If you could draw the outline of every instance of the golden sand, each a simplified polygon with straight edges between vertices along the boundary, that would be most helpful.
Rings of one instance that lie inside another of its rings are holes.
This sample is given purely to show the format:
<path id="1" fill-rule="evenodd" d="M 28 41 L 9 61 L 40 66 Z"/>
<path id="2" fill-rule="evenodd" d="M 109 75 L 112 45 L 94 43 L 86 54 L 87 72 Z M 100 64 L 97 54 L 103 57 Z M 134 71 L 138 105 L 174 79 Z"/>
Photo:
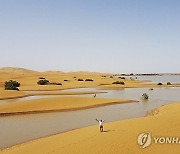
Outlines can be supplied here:
<path id="1" fill-rule="evenodd" d="M 50 98 L 44 98 L 40 99 L 32 100 L 17 102 L 9 104 L 4 105 L 0 105 L 0 115 L 10 115 L 17 114 L 36 113 L 46 112 L 59 111 L 67 111 L 84 109 L 91 108 L 95 107 L 108 105 L 121 103 L 125 103 L 134 102 L 133 100 L 117 99 L 96 98 L 81 97 L 54 97 Z"/>
<path id="2" fill-rule="evenodd" d="M 152 154 L 157 154 L 161 153 L 168 154 L 178 154 L 180 150 L 180 146 L 176 144 L 173 145 L 169 144 L 155 144 L 154 142 L 148 147 L 144 149 L 140 148 L 137 142 L 137 136 L 143 132 L 150 132 L 152 136 L 158 137 L 159 136 L 168 136 L 180 137 L 180 103 L 176 103 L 161 107 L 148 113 L 154 116 L 148 116 L 148 117 L 126 120 L 109 123 L 105 123 L 105 132 L 101 133 L 99 131 L 98 125 L 79 129 L 64 133 L 40 139 L 12 147 L 1 151 L 0 153 L 7 154 L 40 154 L 44 153 L 55 154 L 82 154 L 98 154 L 100 153 L 107 154 L 111 153 L 116 154 L 122 153 L 123 154 L 145 154 L 143 153 Z M 170 87 L 179 87 L 180 84 L 156 86 L 157 84 L 150 83 L 146 84 L 142 81 L 134 80 L 128 80 L 130 79 L 123 80 L 115 78 L 110 78 L 111 74 L 83 72 L 72 72 L 68 73 L 60 72 L 39 72 L 8 68 L 0 71 L 1 74 L 0 79 L 0 98 L 17 97 L 22 97 L 30 94 L 27 92 L 22 92 L 22 90 L 38 90 L 45 94 L 61 93 L 53 90 L 86 87 L 97 87 L 103 89 L 139 88 Z M 73 110 L 112 104 L 115 103 L 122 103 L 129 102 L 129 100 L 109 99 L 77 97 L 56 97 L 54 98 L 49 98 L 19 102 L 0 106 L 0 112 L 3 113 L 10 114 L 36 112 L 58 111 Z M 21 83 L 20 91 L 5 91 L 3 86 L 4 82 L 10 80 L 15 80 Z M 40 86 L 36 84 L 40 77 L 44 77 L 52 82 L 58 82 L 62 83 L 62 86 L 49 85 L 45 86 Z M 115 85 L 111 83 L 115 81 L 124 81 L 126 85 Z M 80 82 L 76 80 L 80 78 L 84 80 L 88 78 L 93 79 L 93 82 L 85 82 L 87 81 Z M 67 82 L 63 81 L 65 80 L 70 80 Z"/>
<path id="3" fill-rule="evenodd" d="M 12 90 L 0 90 L 0 100 L 5 99 L 17 98 L 24 97 L 28 96 L 28 93 L 20 91 Z"/>
<path id="4" fill-rule="evenodd" d="M 146 81 L 133 80 L 127 79 L 123 80 L 116 77 L 111 78 L 110 76 L 113 74 L 102 73 L 86 72 L 70 72 L 66 73 L 62 72 L 51 72 L 53 71 L 45 72 L 39 72 L 22 69 L 14 68 L 6 68 L 4 69 L 0 69 L 1 76 L 0 77 L 0 89 L 3 90 L 4 82 L 10 80 L 15 80 L 21 83 L 20 90 L 42 90 L 40 91 L 47 90 L 58 90 L 72 88 L 93 87 L 103 88 L 107 89 L 134 88 L 140 88 L 145 87 L 149 88 L 158 87 L 171 87 L 175 86 L 179 88 L 180 84 L 168 85 L 164 84 L 161 86 L 157 86 L 159 85 L 151 83 L 145 84 L 144 82 Z M 38 82 L 40 77 L 44 77 L 45 78 L 51 82 L 58 82 L 62 83 L 62 86 L 55 85 L 51 85 L 41 86 L 36 83 Z M 119 85 L 111 84 L 115 81 L 121 81 L 125 82 L 125 85 Z M 92 79 L 95 81 L 91 82 L 85 81 L 85 79 Z M 79 82 L 78 79 L 83 79 L 84 81 L 83 82 Z M 101 77 L 105 75 L 107 77 Z M 68 80 L 69 81 L 64 81 L 64 80 Z M 1 92 L 0 95 L 1 97 Z"/>
<path id="5" fill-rule="evenodd" d="M 99 131 L 98 125 L 79 129 L 64 133 L 44 138 L 18 145 L 8 149 L 2 150 L 1 154 L 43 154 L 47 153 L 52 154 L 67 154 L 71 153 L 76 154 L 98 154 L 100 153 L 107 154 L 111 153 L 116 154 L 122 153 L 123 154 L 157 154 L 161 153 L 168 154 L 178 154 L 180 150 L 180 144 L 155 144 L 153 141 L 150 146 L 144 149 L 140 148 L 137 142 L 137 137 L 140 133 L 145 132 L 150 132 L 153 137 L 162 137 L 160 136 L 169 137 L 179 137 L 180 123 L 180 103 L 176 103 L 174 104 L 168 105 L 158 108 L 159 112 L 154 116 L 150 116 L 142 118 L 133 119 L 115 122 L 105 124 L 105 132 L 101 133 Z"/>

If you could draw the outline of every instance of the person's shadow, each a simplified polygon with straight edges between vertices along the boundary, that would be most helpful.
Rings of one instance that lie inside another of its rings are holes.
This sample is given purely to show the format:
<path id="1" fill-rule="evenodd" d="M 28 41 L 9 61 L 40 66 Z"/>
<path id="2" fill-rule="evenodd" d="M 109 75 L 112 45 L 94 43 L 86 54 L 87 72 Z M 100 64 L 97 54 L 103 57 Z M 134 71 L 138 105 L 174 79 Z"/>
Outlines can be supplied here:
<path id="1" fill-rule="evenodd" d="M 105 133 L 113 131 L 116 131 L 114 130 L 104 130 L 101 132 Z"/>

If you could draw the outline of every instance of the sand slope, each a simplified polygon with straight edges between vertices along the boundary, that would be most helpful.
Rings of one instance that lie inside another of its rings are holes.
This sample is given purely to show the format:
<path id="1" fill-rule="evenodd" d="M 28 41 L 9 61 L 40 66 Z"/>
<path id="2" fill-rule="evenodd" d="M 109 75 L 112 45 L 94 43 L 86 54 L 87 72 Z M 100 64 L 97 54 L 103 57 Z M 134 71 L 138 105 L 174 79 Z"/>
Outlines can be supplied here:
<path id="1" fill-rule="evenodd" d="M 148 147 L 144 149 L 140 148 L 137 142 L 137 137 L 140 133 L 145 132 L 151 132 L 152 137 L 165 136 L 169 137 L 172 136 L 176 137 L 180 136 L 180 102 L 175 104 L 167 105 L 162 107 L 157 110 L 160 112 L 156 112 L 155 116 L 150 116 L 142 118 L 128 120 L 116 122 L 109 123 L 105 124 L 105 128 L 106 132 L 100 133 L 98 129 L 98 125 L 80 129 L 41 139 L 22 144 L 2 151 L 2 154 L 43 154 L 47 153 L 52 154 L 70 154 L 68 153 L 79 154 L 107 154 L 111 153 L 116 154 L 122 153 L 123 154 L 158 154 L 162 153 L 167 154 L 178 154 L 180 150 L 180 145 L 174 144 L 155 144 L 154 142 Z"/>
<path id="2" fill-rule="evenodd" d="M 67 111 L 83 109 L 95 107 L 121 103 L 135 102 L 131 100 L 121 99 L 111 99 L 99 98 L 75 97 L 51 97 L 49 98 L 45 98 L 33 100 L 24 101 L 8 104 L 4 105 L 0 105 L 0 115 L 9 115 L 16 114 L 35 113 L 45 112 L 60 111 Z"/>
<path id="3" fill-rule="evenodd" d="M 4 82 L 10 80 L 15 80 L 21 83 L 20 90 L 58 90 L 70 88 L 89 87 L 95 87 L 107 89 L 111 89 L 130 88 L 140 88 L 145 87 L 149 88 L 156 87 L 171 87 L 175 86 L 179 87 L 180 85 L 180 84 L 167 85 L 165 84 L 161 86 L 157 86 L 157 84 L 150 83 L 148 84 L 144 84 L 144 81 L 135 80 L 131 80 L 126 77 L 126 79 L 120 79 L 116 77 L 111 78 L 112 74 L 103 73 L 91 72 L 66 72 L 68 73 L 57 71 L 40 72 L 19 68 L 13 68 L 9 67 L 7 68 L 1 68 L 0 71 L 1 75 L 0 78 L 0 89 L 4 89 Z M 41 77 L 45 78 L 51 82 L 60 83 L 62 83 L 62 86 L 52 85 L 41 86 L 37 84 L 37 83 Z M 119 85 L 111 84 L 115 81 L 121 81 L 125 82 L 125 85 Z M 92 79 L 95 81 L 91 82 L 85 81 L 87 79 Z M 80 82 L 79 83 L 78 79 L 83 79 L 84 81 Z M 69 81 L 64 81 L 64 80 L 68 80 Z"/>
<path id="4" fill-rule="evenodd" d="M 20 91 L 12 90 L 0 90 L 0 100 L 5 99 L 18 98 L 28 96 L 28 93 Z"/>

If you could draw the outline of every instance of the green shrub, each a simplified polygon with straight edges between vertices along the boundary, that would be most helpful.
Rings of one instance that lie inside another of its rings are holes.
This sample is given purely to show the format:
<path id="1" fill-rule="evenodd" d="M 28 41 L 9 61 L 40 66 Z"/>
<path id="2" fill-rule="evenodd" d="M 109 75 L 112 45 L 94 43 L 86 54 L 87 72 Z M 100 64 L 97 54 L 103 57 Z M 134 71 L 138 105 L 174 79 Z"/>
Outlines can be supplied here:
<path id="1" fill-rule="evenodd" d="M 50 84 L 49 80 L 43 79 L 45 80 L 39 80 L 37 83 L 37 84 L 42 85 L 46 85 Z"/>
<path id="2" fill-rule="evenodd" d="M 16 81 L 10 80 L 11 81 L 6 81 L 4 85 L 6 91 L 7 90 L 20 90 L 16 87 L 20 87 L 20 83 Z"/>
<path id="3" fill-rule="evenodd" d="M 158 83 L 157 85 L 164 85 L 162 83 Z"/>
<path id="4" fill-rule="evenodd" d="M 111 84 L 119 84 L 123 85 L 126 84 L 122 81 L 116 81 Z"/>
<path id="5" fill-rule="evenodd" d="M 39 77 L 39 79 L 46 79 L 43 77 Z"/>
<path id="6" fill-rule="evenodd" d="M 92 79 L 87 79 L 84 81 L 95 81 Z"/>
<path id="7" fill-rule="evenodd" d="M 167 85 L 172 85 L 171 82 L 167 82 Z"/>
<path id="8" fill-rule="evenodd" d="M 63 85 L 61 83 L 53 82 L 48 81 L 50 80 L 42 79 L 44 80 L 40 80 L 36 83 L 39 85 Z"/>
<path id="9" fill-rule="evenodd" d="M 56 83 L 56 85 L 63 85 L 60 83 Z"/>
<path id="10" fill-rule="evenodd" d="M 119 77 L 117 78 L 124 79 L 125 79 L 125 77 Z"/>
<path id="11" fill-rule="evenodd" d="M 142 94 L 142 99 L 146 100 L 149 99 L 149 95 L 148 97 L 147 93 L 143 93 L 145 94 Z"/>

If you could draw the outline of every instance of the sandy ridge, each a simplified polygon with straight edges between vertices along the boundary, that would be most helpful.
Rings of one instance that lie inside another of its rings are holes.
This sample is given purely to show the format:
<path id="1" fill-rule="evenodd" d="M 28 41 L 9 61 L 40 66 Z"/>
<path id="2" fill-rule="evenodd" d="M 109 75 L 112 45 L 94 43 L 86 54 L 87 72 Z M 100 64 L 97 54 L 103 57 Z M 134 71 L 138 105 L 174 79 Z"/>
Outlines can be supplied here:
<path id="1" fill-rule="evenodd" d="M 3 105 L 0 106 L 0 116 L 14 115 L 23 114 L 42 113 L 50 112 L 65 111 L 73 111 L 77 110 L 93 108 L 97 107 L 110 105 L 123 103 L 127 103 L 136 102 L 135 100 L 117 99 L 96 98 L 82 97 L 74 97 L 76 96 L 69 97 L 65 96 L 67 97 L 53 97 L 37 99 L 34 100 L 22 101 L 9 104 Z"/>

